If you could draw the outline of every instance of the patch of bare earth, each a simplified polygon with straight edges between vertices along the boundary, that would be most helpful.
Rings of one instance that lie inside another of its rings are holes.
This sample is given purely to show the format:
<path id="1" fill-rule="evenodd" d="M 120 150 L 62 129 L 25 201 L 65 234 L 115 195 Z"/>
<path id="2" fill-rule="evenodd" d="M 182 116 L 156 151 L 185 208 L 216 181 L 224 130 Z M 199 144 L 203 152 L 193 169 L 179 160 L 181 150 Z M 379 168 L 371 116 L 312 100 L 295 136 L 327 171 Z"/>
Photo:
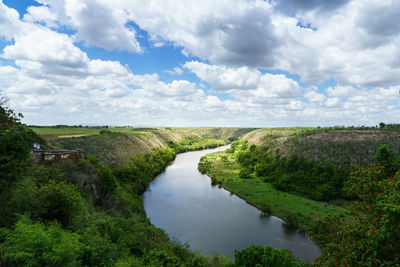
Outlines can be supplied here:
<path id="1" fill-rule="evenodd" d="M 75 134 L 73 135 L 61 135 L 56 137 L 59 138 L 68 138 L 77 137 L 88 136 L 92 134 Z"/>
<path id="2" fill-rule="evenodd" d="M 320 139 L 328 141 L 357 141 L 374 140 L 378 140 L 386 138 L 400 138 L 400 133 L 394 132 L 388 132 L 369 130 L 342 130 L 338 131 L 334 131 L 315 134 L 308 137 L 314 139 Z"/>

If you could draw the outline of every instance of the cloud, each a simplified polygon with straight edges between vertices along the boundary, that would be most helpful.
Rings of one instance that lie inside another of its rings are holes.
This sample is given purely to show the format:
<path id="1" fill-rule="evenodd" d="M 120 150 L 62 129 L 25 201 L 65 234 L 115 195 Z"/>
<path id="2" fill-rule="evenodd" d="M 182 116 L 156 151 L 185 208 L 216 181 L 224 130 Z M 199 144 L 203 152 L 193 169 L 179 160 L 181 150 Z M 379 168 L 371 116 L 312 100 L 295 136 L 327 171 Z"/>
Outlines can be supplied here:
<path id="1" fill-rule="evenodd" d="M 400 15 L 400 2 L 396 1 L 374 1 L 373 4 L 367 5 L 361 5 L 361 9 L 355 21 L 358 27 L 360 27 L 365 30 L 369 34 L 378 36 L 386 41 L 385 37 L 396 35 L 398 36 L 400 32 L 400 26 L 398 22 Z"/>
<path id="2" fill-rule="evenodd" d="M 16 11 L 0 4 L 0 35 L 8 40 L 1 53 L 0 66 L 0 90 L 10 98 L 10 103 L 17 111 L 25 114 L 24 122 L 34 124 L 91 124 L 197 126 L 293 126 L 297 125 L 376 124 L 381 121 L 395 122 L 400 119 L 399 84 L 399 65 L 398 61 L 400 37 L 395 26 L 382 34 L 385 42 L 376 41 L 379 31 L 364 21 L 360 10 L 385 4 L 354 2 L 336 6 L 335 12 L 325 11 L 325 20 L 320 13 L 325 7 L 321 6 L 299 7 L 301 11 L 294 18 L 277 11 L 266 1 L 237 1 L 233 8 L 230 1 L 205 1 L 200 5 L 195 1 L 128 1 L 118 0 L 111 2 L 81 1 L 58 1 L 50 0 L 38 8 L 30 7 L 22 21 Z M 120 62 L 93 58 L 86 53 L 87 47 L 79 48 L 76 43 L 80 41 L 107 49 L 117 49 L 140 52 L 130 41 L 137 42 L 136 32 L 129 25 L 132 20 L 149 34 L 150 42 L 171 43 L 182 47 L 185 53 L 201 57 L 170 70 L 173 75 L 189 70 L 200 79 L 200 83 L 209 83 L 210 89 L 205 91 L 193 81 L 178 79 L 166 83 L 155 73 L 137 75 Z M 264 68 L 276 68 L 300 75 L 302 81 L 320 82 L 334 77 L 338 85 L 324 89 L 304 85 L 282 74 L 270 74 Z M 297 26 L 300 18 L 317 26 L 316 30 Z M 95 24 L 102 25 L 95 14 L 96 9 L 104 24 L 93 37 L 91 30 Z"/>
<path id="3" fill-rule="evenodd" d="M 328 12 L 334 12 L 338 8 L 350 1 L 348 0 L 327 0 L 323 1 L 319 0 L 300 0 L 302 1 L 294 0 L 275 0 L 271 2 L 273 3 L 275 9 L 285 13 L 290 16 L 291 16 L 300 12 L 309 11 L 316 11 L 325 13 Z"/>
<path id="4" fill-rule="evenodd" d="M 304 97 L 306 98 L 311 102 L 320 102 L 320 103 L 326 100 L 326 96 L 323 94 L 318 93 L 314 91 L 311 91 L 304 94 Z"/>
<path id="5" fill-rule="evenodd" d="M 8 40 L 11 40 L 14 35 L 19 32 L 21 26 L 21 22 L 19 20 L 19 15 L 17 11 L 6 6 L 0 0 L 0 35 L 4 38 Z"/>
<path id="6" fill-rule="evenodd" d="M 186 62 L 183 66 L 189 70 L 194 73 L 201 79 L 211 84 L 215 90 L 221 90 L 244 89 L 252 89 L 256 87 L 261 77 L 261 73 L 256 69 L 251 69 L 247 67 L 235 68 L 230 68 L 223 66 L 211 65 L 196 61 L 192 61 L 190 62 Z"/>
<path id="7" fill-rule="evenodd" d="M 309 90 L 308 88 L 303 88 L 295 81 L 281 74 L 276 75 L 267 73 L 263 75 L 259 70 L 246 67 L 236 68 L 230 68 L 223 66 L 215 65 L 211 65 L 196 61 L 192 61 L 184 63 L 184 67 L 196 74 L 200 79 L 210 84 L 214 90 L 226 91 L 241 98 L 245 97 L 252 94 L 257 97 L 257 101 L 268 102 L 273 101 L 277 98 L 285 99 L 286 98 L 296 98 L 303 92 Z M 234 92 L 236 91 L 244 91 L 242 92 Z"/>
<path id="8" fill-rule="evenodd" d="M 239 68 L 281 69 L 300 76 L 303 82 L 319 83 L 332 78 L 342 85 L 355 85 L 363 87 L 389 86 L 400 82 L 400 29 L 397 22 L 400 5 L 394 1 L 352 1 L 348 0 L 320 1 L 315 0 L 299 1 L 290 0 L 274 1 L 251 0 L 221 1 L 205 0 L 200 3 L 194 0 L 150 0 L 146 1 L 132 0 L 98 1 L 92 0 L 74 1 L 37 0 L 46 5 L 38 8 L 30 8 L 27 17 L 31 16 L 38 21 L 51 21 L 54 16 L 58 18 L 58 23 L 76 29 L 76 37 L 89 45 L 101 47 L 110 50 L 117 49 L 138 52 L 144 51 L 138 42 L 136 32 L 132 25 L 136 25 L 148 33 L 150 43 L 156 48 L 170 43 L 182 48 L 182 54 L 198 57 L 215 65 Z"/>
<path id="9" fill-rule="evenodd" d="M 59 26 L 57 20 L 58 19 L 56 14 L 51 12 L 47 6 L 30 6 L 27 8 L 27 12 L 23 17 L 24 20 L 30 22 L 36 22 L 43 23 L 50 27 L 57 27 Z"/>
<path id="10" fill-rule="evenodd" d="M 136 38 L 136 31 L 128 18 L 128 14 L 122 9 L 117 8 L 111 2 L 107 3 L 103 1 L 93 0 L 83 0 L 85 1 L 71 0 L 67 1 L 51 0 L 46 1 L 40 0 L 36 1 L 41 3 L 45 6 L 33 7 L 29 7 L 28 12 L 24 17 L 25 20 L 31 22 L 44 22 L 48 25 L 53 27 L 57 24 L 66 26 L 76 31 L 76 37 L 87 45 L 100 47 L 109 50 L 123 50 L 135 53 L 143 52 L 139 42 Z M 58 18 L 56 23 L 55 18 Z"/>
<path id="11" fill-rule="evenodd" d="M 171 70 L 166 70 L 165 72 L 172 75 L 182 75 L 184 71 L 179 67 L 176 67 Z"/>
<path id="12" fill-rule="evenodd" d="M 281 69 L 300 76 L 303 82 L 319 83 L 332 78 L 342 85 L 373 86 L 386 86 L 400 82 L 400 64 L 398 59 L 400 55 L 400 32 L 396 22 L 397 15 L 397 4 L 387 1 L 295 1 L 289 0 L 269 3 L 261 0 L 244 1 L 236 0 L 233 6 L 231 1 L 203 1 L 199 6 L 197 1 L 164 1 L 150 0 L 145 2 L 139 1 L 121 1 L 116 2 L 129 13 L 129 17 L 152 36 L 157 36 L 158 40 L 164 40 L 182 47 L 184 54 L 196 56 L 213 64 L 234 67 Z M 379 23 L 375 23 L 370 18 L 376 17 Z M 375 13 L 377 7 L 382 13 Z M 312 29 L 300 25 L 309 25 Z"/>
<path id="13" fill-rule="evenodd" d="M 273 50 L 279 45 L 274 34 L 274 26 L 271 22 L 271 5 L 264 1 L 251 1 L 237 0 L 233 6 L 231 1 L 217 1 L 207 0 L 200 2 L 191 0 L 187 1 L 166 0 L 164 1 L 150 0 L 148 1 L 119 1 L 119 7 L 124 8 L 129 13 L 129 17 L 155 38 L 175 43 L 183 48 L 184 53 L 200 57 L 204 59 L 209 59 L 214 63 L 221 63 L 234 66 L 245 64 L 249 66 L 260 66 L 271 65 L 274 60 Z"/>

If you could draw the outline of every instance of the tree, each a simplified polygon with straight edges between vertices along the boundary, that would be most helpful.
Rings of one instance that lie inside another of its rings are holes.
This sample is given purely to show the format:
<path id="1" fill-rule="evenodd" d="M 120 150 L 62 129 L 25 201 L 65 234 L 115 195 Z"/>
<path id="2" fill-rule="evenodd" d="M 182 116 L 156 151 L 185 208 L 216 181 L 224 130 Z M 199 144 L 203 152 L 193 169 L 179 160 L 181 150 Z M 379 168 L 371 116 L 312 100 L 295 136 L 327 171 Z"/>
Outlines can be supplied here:
<path id="1" fill-rule="evenodd" d="M 400 172 L 398 172 L 392 177 L 386 177 L 381 166 L 377 167 L 361 168 L 351 174 L 345 185 L 345 190 L 349 191 L 355 196 L 357 200 L 352 202 L 352 212 L 355 218 L 353 222 L 345 226 L 343 230 L 338 232 L 334 242 L 327 245 L 323 256 L 319 259 L 319 263 L 323 266 L 400 266 L 400 229 L 397 224 L 400 220 Z"/>
<path id="2" fill-rule="evenodd" d="M 79 235 L 64 230 L 56 224 L 48 226 L 41 223 L 33 223 L 26 217 L 21 217 L 13 230 L 9 230 L 0 249 L 2 260 L 5 266 L 76 266 L 80 265 L 78 259 L 80 255 L 83 245 L 79 240 Z"/>
<path id="3" fill-rule="evenodd" d="M 5 105 L 6 101 L 4 97 L 0 95 L 0 175 L 0 192 L 6 187 L 8 183 L 12 182 L 19 177 L 19 175 L 25 171 L 30 164 L 30 157 L 29 153 L 34 142 L 40 138 L 29 129 L 25 127 L 19 122 L 22 117 L 22 114 L 16 115 L 13 110 L 9 108 Z"/>
<path id="4" fill-rule="evenodd" d="M 293 256 L 289 250 L 285 249 L 276 249 L 271 247 L 265 246 L 259 246 L 254 245 L 242 250 L 235 250 L 235 255 L 234 262 L 233 266 L 257 266 L 286 267 L 307 266 L 303 263 L 300 260 Z"/>
<path id="5" fill-rule="evenodd" d="M 388 176 L 389 176 L 393 175 L 396 170 L 395 169 L 394 162 L 394 158 L 393 154 L 388 145 L 384 144 L 380 144 L 378 148 L 375 156 L 377 164 L 384 167 L 384 173 Z"/>

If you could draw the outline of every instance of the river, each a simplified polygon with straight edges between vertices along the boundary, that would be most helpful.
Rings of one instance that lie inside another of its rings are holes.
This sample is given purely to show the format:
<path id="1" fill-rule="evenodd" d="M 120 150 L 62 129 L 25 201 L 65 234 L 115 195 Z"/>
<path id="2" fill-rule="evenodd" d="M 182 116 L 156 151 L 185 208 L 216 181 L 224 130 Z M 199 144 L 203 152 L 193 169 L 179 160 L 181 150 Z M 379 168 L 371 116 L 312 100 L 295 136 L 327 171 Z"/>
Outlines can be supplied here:
<path id="1" fill-rule="evenodd" d="M 232 257 L 235 249 L 242 249 L 254 244 L 271 246 L 277 248 L 287 248 L 300 259 L 312 262 L 321 253 L 321 249 L 312 241 L 297 231 L 285 228 L 281 219 L 274 216 L 263 216 L 261 212 L 238 197 L 223 189 L 216 186 L 212 186 L 209 177 L 200 173 L 196 168 L 201 157 L 209 153 L 225 150 L 228 146 L 218 148 L 178 154 L 174 162 L 150 184 L 143 196 L 144 207 L 148 217 L 154 225 L 166 231 L 170 237 L 178 240 L 182 243 L 189 243 L 191 250 L 201 250 L 202 255 L 209 255 L 214 252 Z"/>

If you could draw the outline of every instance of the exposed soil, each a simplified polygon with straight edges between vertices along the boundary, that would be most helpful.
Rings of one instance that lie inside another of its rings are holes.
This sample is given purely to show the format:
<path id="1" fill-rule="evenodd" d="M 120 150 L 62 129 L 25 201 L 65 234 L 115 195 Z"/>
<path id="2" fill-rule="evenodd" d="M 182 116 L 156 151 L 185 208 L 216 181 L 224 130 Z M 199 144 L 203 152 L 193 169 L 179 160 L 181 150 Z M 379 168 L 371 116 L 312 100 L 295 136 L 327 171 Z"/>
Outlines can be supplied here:
<path id="1" fill-rule="evenodd" d="M 92 134 L 76 134 L 72 135 L 65 135 L 57 136 L 57 138 L 66 138 L 79 137 L 91 135 Z"/>

